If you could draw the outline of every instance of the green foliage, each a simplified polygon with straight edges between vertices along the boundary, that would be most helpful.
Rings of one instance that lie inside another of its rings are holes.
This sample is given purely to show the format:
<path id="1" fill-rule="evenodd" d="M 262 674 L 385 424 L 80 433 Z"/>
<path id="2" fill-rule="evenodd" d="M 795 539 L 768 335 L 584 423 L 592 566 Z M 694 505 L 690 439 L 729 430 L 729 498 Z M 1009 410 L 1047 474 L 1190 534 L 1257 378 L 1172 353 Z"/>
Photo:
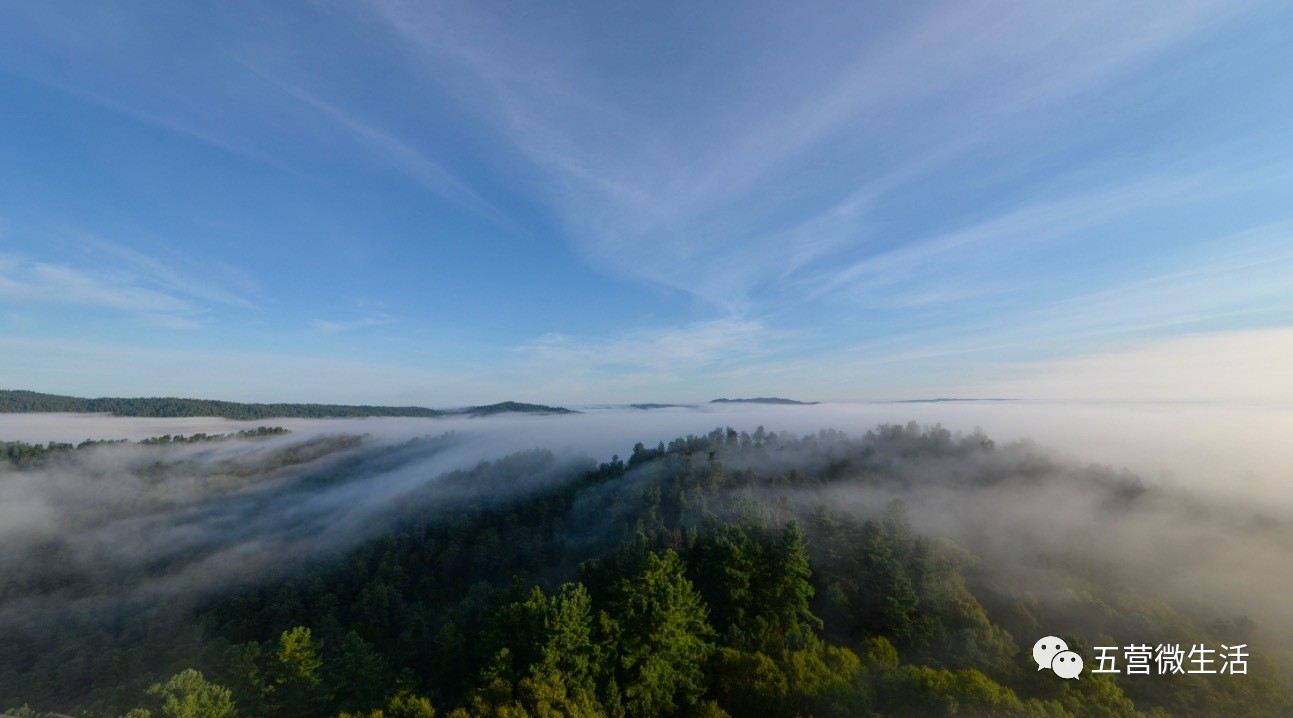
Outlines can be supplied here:
<path id="1" fill-rule="evenodd" d="M 505 648 L 498 656 L 497 670 L 489 673 L 480 688 L 469 695 L 464 705 L 449 714 L 450 718 L 466 718 L 470 716 L 487 716 L 501 718 L 602 718 L 606 715 L 593 695 L 572 687 L 559 673 L 537 669 L 515 683 L 502 676 L 510 671 L 510 656 Z"/>
<path id="2" fill-rule="evenodd" d="M 498 610 L 489 633 L 500 646 L 489 668 L 483 673 L 479 688 L 470 694 L 463 710 L 472 715 L 589 716 L 602 715 L 595 697 L 600 670 L 601 651 L 593 640 L 590 596 L 581 584 L 564 584 L 554 596 L 547 598 L 539 588 L 534 588 L 525 600 L 512 603 Z"/>
<path id="3" fill-rule="evenodd" d="M 387 531 L 349 553 L 212 602 L 176 631 L 135 644 L 107 630 L 60 637 L 41 654 L 0 643 L 0 699 L 18 704 L 30 694 L 52 709 L 64 686 L 95 685 L 97 702 L 80 701 L 89 712 L 113 716 L 152 697 L 152 715 L 166 715 L 167 700 L 186 706 L 187 696 L 221 695 L 244 716 L 434 716 L 433 704 L 454 717 L 819 716 L 977 716 L 1290 715 L 1289 692 L 1267 655 L 1253 655 L 1252 675 L 1231 681 L 1191 680 L 1159 689 L 1089 674 L 1073 682 L 1038 673 L 1012 635 L 1031 638 L 1061 610 L 1088 606 L 1112 627 L 1158 627 L 1182 638 L 1207 635 L 1192 616 L 1153 600 L 1092 586 L 1066 594 L 1068 602 L 1029 595 L 1008 583 L 983 580 L 993 570 L 960 545 L 914 532 L 901 502 L 847 514 L 814 505 L 819 490 L 864 486 L 898 494 L 918 480 L 894 474 L 894 457 L 1000 457 L 1011 449 L 911 427 L 888 427 L 857 441 L 829 431 L 806 437 L 726 429 L 635 448 L 630 457 L 577 471 L 566 481 L 518 484 L 555 471 L 551 454 L 532 451 L 442 477 L 424 494 L 411 493 Z M 445 508 L 431 494 L 460 486 L 497 493 L 497 501 Z M 230 690 L 204 683 L 197 670 L 181 672 L 148 697 L 147 685 L 188 665 L 202 668 Z M 118 645 L 111 661 L 95 662 L 82 647 Z M 1216 629 L 1228 639 L 1256 629 L 1238 622 Z M 77 450 L 69 445 L 19 451 L 46 457 Z M 1034 456 L 1017 459 L 1025 473 Z"/>
<path id="4" fill-rule="evenodd" d="M 815 541 L 821 544 L 824 561 L 829 577 L 823 581 L 819 611 L 830 628 L 828 635 L 845 643 L 853 643 L 868 637 L 884 636 L 899 644 L 905 644 L 929 632 L 931 627 L 921 610 L 920 597 L 908 571 L 899 558 L 903 546 L 895 544 L 892 536 L 878 521 L 870 520 L 860 524 L 850 517 L 836 517 L 820 512 L 813 516 L 811 527 Z"/>
<path id="5" fill-rule="evenodd" d="M 775 658 L 760 652 L 741 651 L 730 647 L 720 648 L 711 665 L 711 690 L 719 705 L 734 716 L 790 717 L 804 715 L 826 715 L 837 716 L 864 715 L 870 708 L 870 691 L 858 657 L 850 650 L 816 642 L 809 649 L 783 650 Z"/>
<path id="6" fill-rule="evenodd" d="M 127 440 L 87 440 L 77 444 L 53 442 L 44 445 L 21 442 L 0 442 L 0 464 L 20 469 L 47 465 L 51 459 L 66 455 L 70 452 L 84 450 L 106 445 L 125 444 Z M 256 429 L 213 435 L 199 433 L 188 436 L 178 435 L 167 435 L 142 439 L 137 443 L 144 446 L 255 439 L 288 434 L 288 430 L 281 427 L 262 427 Z"/>
<path id="7" fill-rule="evenodd" d="M 774 653 L 786 648 L 802 648 L 810 642 L 823 623 L 809 609 L 814 592 L 810 579 L 812 573 L 803 535 L 797 522 L 791 521 L 779 533 L 754 525 L 725 524 L 703 533 L 689 554 L 693 564 L 690 574 L 708 605 L 715 608 L 710 620 L 718 630 L 724 644 L 748 650 Z"/>
<path id="8" fill-rule="evenodd" d="M 75 448 L 73 444 L 68 443 L 50 442 L 46 445 L 24 443 L 26 442 L 0 442 L 0 465 L 7 464 L 12 467 L 21 468 L 43 464 L 51 457 Z"/>
<path id="9" fill-rule="evenodd" d="M 8 709 L 4 713 L 12 718 L 47 718 L 51 714 L 34 710 L 28 704 L 23 704 L 22 706 Z M 138 718 L 148 718 L 145 715 Z M 131 718 L 131 716 L 126 717 Z"/>
<path id="10" fill-rule="evenodd" d="M 238 703 L 248 715 L 281 716 L 313 716 L 328 700 L 327 688 L 322 681 L 324 664 L 321 655 L 322 643 L 314 638 L 309 628 L 298 626 L 282 632 L 276 642 L 242 644 L 231 648 L 227 655 L 228 674 Z"/>
<path id="11" fill-rule="evenodd" d="M 594 695 L 603 657 L 599 646 L 594 643 L 591 598 L 581 584 L 564 584 L 556 595 L 534 607 L 541 612 L 543 634 L 540 653 L 531 665 L 529 678 L 559 683 L 563 693 L 577 699 L 590 698 Z"/>
<path id="12" fill-rule="evenodd" d="M 899 664 L 899 656 L 897 650 L 886 637 L 872 637 L 861 641 L 862 660 L 867 668 L 873 671 L 880 672 L 888 671 L 897 668 Z"/>
<path id="13" fill-rule="evenodd" d="M 993 681 L 976 669 L 953 671 L 922 666 L 902 666 L 883 677 L 879 685 L 880 709 L 891 713 L 915 716 L 938 716 L 951 715 L 987 718 L 991 716 L 1022 715 L 1025 706 L 1013 691 Z"/>
<path id="14" fill-rule="evenodd" d="M 255 439 L 283 435 L 291 432 L 281 427 L 267 427 L 263 426 L 253 430 L 242 430 L 230 433 L 214 435 L 199 433 L 188 436 L 180 435 L 164 435 L 159 437 L 147 438 L 140 441 L 140 445 L 150 445 L 179 444 L 233 440 Z M 86 442 L 78 446 L 78 448 L 87 444 L 95 442 Z"/>
<path id="15" fill-rule="evenodd" d="M 392 682 L 384 657 L 352 629 L 345 634 L 338 653 L 325 668 L 326 681 L 337 697 L 336 704 L 340 711 L 357 711 L 382 703 Z"/>
<path id="16" fill-rule="evenodd" d="M 435 718 L 436 712 L 431 701 L 408 690 L 403 690 L 393 696 L 383 709 L 372 709 L 366 712 L 341 712 L 337 718 Z"/>
<path id="17" fill-rule="evenodd" d="M 978 559 L 967 550 L 945 539 L 933 540 L 920 538 L 911 542 L 912 549 L 908 557 L 909 574 L 917 576 L 914 583 L 920 603 L 924 632 L 915 638 L 914 655 L 926 661 L 954 668 L 975 667 L 994 670 L 1004 670 L 1019 649 L 1008 632 L 991 622 L 984 608 L 967 587 L 964 578 L 965 573 L 978 564 Z"/>
<path id="18" fill-rule="evenodd" d="M 435 718 L 436 712 L 430 700 L 406 690 L 400 692 L 391 699 L 387 706 L 385 713 L 385 718 Z"/>
<path id="19" fill-rule="evenodd" d="M 1137 715 L 1136 707 L 1109 675 L 1084 674 L 1079 680 L 1064 681 L 1059 702 L 1066 711 L 1077 718 L 1130 718 Z"/>
<path id="20" fill-rule="evenodd" d="M 231 687 L 235 701 L 247 715 L 258 716 L 268 715 L 272 686 L 266 673 L 264 652 L 261 644 L 253 642 L 234 646 L 228 649 L 225 658 L 225 671 L 226 681 Z"/>
<path id="21" fill-rule="evenodd" d="M 164 684 L 155 684 L 149 690 L 149 694 L 158 697 L 161 702 L 161 714 L 167 718 L 232 718 L 236 713 L 230 690 L 223 687 L 206 681 L 201 673 L 193 669 L 187 669 L 176 675 Z"/>
<path id="22" fill-rule="evenodd" d="M 612 586 L 609 597 L 609 618 L 601 632 L 608 650 L 614 680 L 622 694 L 622 705 L 626 715 L 633 717 L 662 715 L 697 702 L 705 688 L 703 667 L 713 649 L 713 630 L 707 622 L 707 608 L 685 575 L 685 566 L 676 552 L 669 550 L 661 554 L 648 554 L 643 570 L 637 574 L 624 577 Z"/>
<path id="23" fill-rule="evenodd" d="M 324 696 L 324 689 L 321 685 L 321 671 L 323 663 L 320 657 L 321 643 L 313 639 L 310 629 L 299 626 L 282 633 L 277 646 L 276 661 L 270 664 L 270 693 L 279 715 L 311 715 L 315 707 L 321 703 Z"/>
<path id="24" fill-rule="evenodd" d="M 789 688 L 785 674 L 772 658 L 760 652 L 751 652 L 723 646 L 717 652 L 710 667 L 711 689 L 719 704 L 734 715 L 753 715 L 760 710 L 783 704 L 789 695 Z"/>

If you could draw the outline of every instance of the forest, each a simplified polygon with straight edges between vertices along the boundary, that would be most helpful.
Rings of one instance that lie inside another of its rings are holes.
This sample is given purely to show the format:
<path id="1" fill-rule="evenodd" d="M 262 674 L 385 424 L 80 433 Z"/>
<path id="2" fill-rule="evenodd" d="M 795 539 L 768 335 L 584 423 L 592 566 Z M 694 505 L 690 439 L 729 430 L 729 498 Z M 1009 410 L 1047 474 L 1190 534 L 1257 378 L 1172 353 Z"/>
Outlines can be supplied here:
<path id="1" fill-rule="evenodd" d="M 363 437 L 234 437 L 238 452 L 186 441 L 96 444 L 0 465 L 0 496 L 11 498 L 77 472 L 92 483 L 127 474 L 140 480 L 132 494 L 77 505 L 75 536 L 48 531 L 17 540 L 0 573 L 0 708 L 13 715 L 160 716 L 625 716 L 1268 716 L 1293 714 L 1288 627 L 1275 616 L 1244 615 L 1142 579 L 1124 548 L 1035 539 L 1010 516 L 1031 513 L 1029 497 L 1076 514 L 1084 504 L 1121 523 L 1185 517 L 1216 528 L 1232 521 L 1121 470 L 1072 463 L 1024 441 L 1000 446 L 985 436 L 912 425 L 882 426 L 857 438 L 828 430 L 804 436 L 725 428 L 646 446 L 600 463 L 535 449 L 436 474 L 427 460 L 450 453 L 462 437 L 447 435 L 388 445 Z M 1065 681 L 1033 663 L 1031 645 L 1051 632 L 1090 660 L 1092 646 L 1138 642 L 1217 645 L 1245 641 L 1251 650 L 1246 675 L 1096 675 Z M 1288 546 L 1289 526 L 1269 520 L 1244 523 L 1251 548 Z M 157 533 L 165 547 L 116 547 L 125 534 L 107 528 L 121 523 Z M 188 537 L 206 526 L 241 536 L 238 543 Z M 359 493 L 389 495 L 378 508 L 355 515 Z M 269 554 L 252 562 L 247 549 Z"/>
<path id="2" fill-rule="evenodd" d="M 90 448 L 107 444 L 127 443 L 127 440 L 96 440 L 88 439 L 80 443 L 52 442 L 43 445 L 24 442 L 0 442 L 0 462 L 8 464 L 13 467 L 27 467 L 44 465 L 51 459 L 63 452 Z M 143 445 L 188 444 L 207 442 L 255 439 L 283 435 L 290 432 L 282 427 L 268 427 L 263 426 L 252 430 L 242 430 L 221 434 L 196 433 L 191 435 L 165 435 L 143 439 L 139 443 Z"/>

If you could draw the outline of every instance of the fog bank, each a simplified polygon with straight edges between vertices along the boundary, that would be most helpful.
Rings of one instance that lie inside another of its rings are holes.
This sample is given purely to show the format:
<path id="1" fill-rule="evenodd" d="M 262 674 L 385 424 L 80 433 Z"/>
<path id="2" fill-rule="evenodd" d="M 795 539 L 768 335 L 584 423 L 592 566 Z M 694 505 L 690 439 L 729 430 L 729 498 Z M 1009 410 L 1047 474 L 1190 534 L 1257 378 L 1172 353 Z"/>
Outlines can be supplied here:
<path id="1" fill-rule="evenodd" d="M 1021 542 L 1041 550 L 1080 544 L 1094 559 L 1118 562 L 1123 573 L 1157 577 L 1172 594 L 1217 598 L 1223 585 L 1248 587 L 1246 606 L 1270 614 L 1281 611 L 1284 588 L 1261 589 L 1262 575 L 1293 575 L 1285 527 L 1254 535 L 1254 519 L 1284 522 L 1293 518 L 1293 408 L 1228 404 L 1066 403 L 983 401 L 792 406 L 732 405 L 650 409 L 582 407 L 576 415 L 239 421 L 199 418 L 163 419 L 57 414 L 0 415 L 0 440 L 79 442 L 86 439 L 137 439 L 164 434 L 227 433 L 267 424 L 286 427 L 293 433 L 275 439 L 162 446 L 115 445 L 76 451 L 30 471 L 0 470 L 0 537 L 8 549 L 0 560 L 0 622 L 38 626 L 38 618 L 188 598 L 272 578 L 303 562 L 344 551 L 377 534 L 416 497 L 419 502 L 449 506 L 508 500 L 553 482 L 566 481 L 594 463 L 628 455 L 637 441 L 648 445 L 725 426 L 804 435 L 828 427 L 858 437 L 881 424 L 939 424 L 957 433 L 981 429 L 1000 446 L 1026 437 L 1038 443 L 1032 451 L 1061 467 L 1043 490 L 1021 489 L 1007 481 L 987 490 L 954 485 L 952 478 L 981 470 L 1009 474 L 1017 468 L 895 460 L 890 473 L 921 477 L 905 494 L 918 529 L 969 543 L 1003 565 Z M 1083 468 L 1093 463 L 1102 476 L 1128 467 L 1149 487 L 1170 491 L 1129 515 L 1105 512 L 1100 497 L 1081 488 Z M 824 494 L 795 497 L 866 513 L 894 496 L 843 484 Z M 465 481 L 450 475 L 519 452 L 502 470 Z"/>

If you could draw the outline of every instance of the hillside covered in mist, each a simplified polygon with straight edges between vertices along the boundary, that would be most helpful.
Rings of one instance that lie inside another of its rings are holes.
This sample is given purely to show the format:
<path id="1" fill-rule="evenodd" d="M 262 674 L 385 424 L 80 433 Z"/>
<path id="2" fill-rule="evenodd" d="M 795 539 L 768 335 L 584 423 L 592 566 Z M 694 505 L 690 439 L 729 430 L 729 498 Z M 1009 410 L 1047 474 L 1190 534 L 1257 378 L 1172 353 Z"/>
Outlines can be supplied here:
<path id="1" fill-rule="evenodd" d="M 913 425 L 884 425 L 859 437 L 828 430 L 804 436 L 726 429 L 645 446 L 603 462 L 537 448 L 479 462 L 466 460 L 468 438 L 454 433 L 399 442 L 354 435 L 261 434 L 210 441 L 121 442 L 6 450 L 16 458 L 0 465 L 0 629 L 0 707 L 106 715 L 174 715 L 184 701 L 212 715 L 277 716 L 866 716 L 949 715 L 990 716 L 1281 715 L 1292 711 L 1288 556 L 1293 531 L 1285 519 L 1250 508 L 1220 507 L 1110 467 L 1079 465 L 1026 442 L 999 446 L 986 436 Z M 1034 640 L 1053 633 L 1089 658 L 1095 645 L 1247 643 L 1251 656 L 1243 675 L 1089 675 L 1067 681 L 1037 669 L 1030 653 Z"/>

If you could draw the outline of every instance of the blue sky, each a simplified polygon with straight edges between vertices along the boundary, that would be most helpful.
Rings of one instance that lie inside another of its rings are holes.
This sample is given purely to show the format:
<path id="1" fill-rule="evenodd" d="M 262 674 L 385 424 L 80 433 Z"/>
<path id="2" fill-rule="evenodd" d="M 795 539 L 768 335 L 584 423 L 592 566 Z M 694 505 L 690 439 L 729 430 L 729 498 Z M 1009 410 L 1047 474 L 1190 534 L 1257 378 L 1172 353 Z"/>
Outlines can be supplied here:
<path id="1" fill-rule="evenodd" d="M 0 13 L 0 385 L 82 395 L 154 395 L 446 405 L 515 399 L 557 402 L 688 401 L 770 393 L 828 401 L 998 394 L 1046 398 L 1293 398 L 1293 178 L 1293 48 L 1285 41 L 1293 7 L 1278 2 L 1068 3 L 427 3 L 374 1 L 302 3 L 7 3 Z"/>

